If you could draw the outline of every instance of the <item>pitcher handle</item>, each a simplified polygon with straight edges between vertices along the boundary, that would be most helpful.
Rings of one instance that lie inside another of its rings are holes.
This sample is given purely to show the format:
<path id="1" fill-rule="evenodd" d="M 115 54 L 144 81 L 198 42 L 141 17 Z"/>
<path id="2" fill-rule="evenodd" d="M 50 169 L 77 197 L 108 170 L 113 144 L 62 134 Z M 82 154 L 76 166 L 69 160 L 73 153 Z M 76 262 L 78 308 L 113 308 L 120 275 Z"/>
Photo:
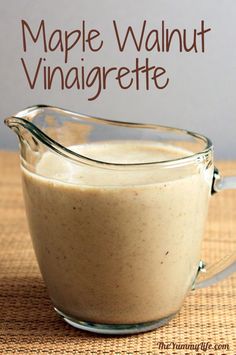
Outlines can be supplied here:
<path id="1" fill-rule="evenodd" d="M 212 265 L 206 268 L 205 262 L 200 262 L 198 274 L 196 280 L 194 284 L 193 289 L 197 289 L 207 287 L 220 281 L 224 279 L 236 271 L 236 250 L 232 254 L 225 257 L 220 260 Z M 215 168 L 213 178 L 212 190 L 212 194 L 225 190 L 232 189 L 236 189 L 236 176 L 231 176 L 222 178 L 219 173 L 218 169 Z"/>

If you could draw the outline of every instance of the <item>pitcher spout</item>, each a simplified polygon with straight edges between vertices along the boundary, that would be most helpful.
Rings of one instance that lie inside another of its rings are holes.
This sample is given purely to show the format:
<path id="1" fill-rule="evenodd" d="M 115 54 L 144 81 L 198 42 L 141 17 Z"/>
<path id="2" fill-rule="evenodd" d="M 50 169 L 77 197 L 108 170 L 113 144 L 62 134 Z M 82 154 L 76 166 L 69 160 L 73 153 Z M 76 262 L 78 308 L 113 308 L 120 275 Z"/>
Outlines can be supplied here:
<path id="1" fill-rule="evenodd" d="M 85 156 L 78 151 L 73 150 L 74 146 L 80 146 L 86 144 L 91 141 L 91 137 L 95 131 L 100 131 L 100 138 L 103 139 L 104 132 L 104 128 L 108 127 L 109 121 L 75 113 L 57 108 L 52 106 L 40 105 L 31 107 L 5 119 L 4 123 L 17 134 L 20 144 L 20 151 L 21 159 L 25 165 L 30 162 L 39 160 L 45 152 L 49 151 L 60 158 L 64 158 L 71 163 L 105 167 L 106 163 L 97 161 L 92 157 Z"/>
<path id="2" fill-rule="evenodd" d="M 4 120 L 4 123 L 17 134 L 18 138 L 19 138 L 20 144 L 27 144 L 31 146 L 32 149 L 35 144 L 36 144 L 36 140 L 34 137 L 35 133 L 36 134 L 34 125 L 26 119 L 19 117 L 11 116 L 13 117 L 9 117 Z"/>
<path id="3" fill-rule="evenodd" d="M 24 119 L 19 117 L 12 116 L 4 119 L 4 123 L 18 135 L 19 139 L 23 138 L 22 137 L 22 133 L 26 130 L 29 130 L 29 127 L 27 126 L 29 122 Z"/>

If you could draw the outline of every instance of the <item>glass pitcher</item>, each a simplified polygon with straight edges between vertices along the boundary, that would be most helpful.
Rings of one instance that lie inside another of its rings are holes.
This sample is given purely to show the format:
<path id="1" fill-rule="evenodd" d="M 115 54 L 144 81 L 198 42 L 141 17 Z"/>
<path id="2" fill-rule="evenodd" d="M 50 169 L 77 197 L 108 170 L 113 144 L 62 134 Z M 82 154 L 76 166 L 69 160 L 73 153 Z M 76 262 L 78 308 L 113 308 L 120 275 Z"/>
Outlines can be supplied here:
<path id="1" fill-rule="evenodd" d="M 200 258 L 202 240 L 207 214 L 209 197 L 215 192 L 236 187 L 236 177 L 221 178 L 213 162 L 213 149 L 211 141 L 202 135 L 184 130 L 156 125 L 112 121 L 79 114 L 53 107 L 41 105 L 29 108 L 5 119 L 5 123 L 16 132 L 19 138 L 23 189 L 29 228 L 37 260 L 53 306 L 66 322 L 77 328 L 104 334 L 132 334 L 154 329 L 168 322 L 180 309 L 185 297 L 190 290 L 211 285 L 235 271 L 236 267 L 235 253 L 208 268 Z"/>

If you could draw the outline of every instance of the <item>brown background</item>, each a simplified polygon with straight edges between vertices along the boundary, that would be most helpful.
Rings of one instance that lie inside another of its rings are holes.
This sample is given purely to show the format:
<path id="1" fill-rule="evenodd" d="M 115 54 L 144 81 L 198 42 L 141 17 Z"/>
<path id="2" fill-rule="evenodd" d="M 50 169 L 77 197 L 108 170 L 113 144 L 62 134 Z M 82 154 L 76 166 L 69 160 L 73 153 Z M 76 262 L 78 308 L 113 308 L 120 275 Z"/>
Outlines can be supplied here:
<path id="1" fill-rule="evenodd" d="M 184 344 L 196 344 L 208 341 L 212 344 L 229 344 L 230 351 L 213 351 L 213 355 L 236 355 L 236 275 L 214 286 L 193 292 L 189 294 L 180 313 L 166 326 L 155 331 L 132 336 L 120 337 L 99 336 L 74 329 L 62 321 L 54 311 L 39 273 L 27 228 L 20 183 L 19 164 L 16 154 L 0 152 L 0 159 L 0 302 L 0 354 L 85 354 L 144 355 L 148 354 L 181 355 L 190 354 L 197 355 L 195 351 L 174 350 L 161 352 L 158 347 L 160 342 L 172 342 Z M 235 249 L 236 245 L 235 237 L 236 231 L 236 192 L 228 191 L 217 195 L 212 198 L 208 222 L 205 235 L 203 249 L 203 259 L 210 263 Z M 217 164 L 226 175 L 236 171 L 236 162 Z M 199 354 L 212 354 L 200 350 Z"/>

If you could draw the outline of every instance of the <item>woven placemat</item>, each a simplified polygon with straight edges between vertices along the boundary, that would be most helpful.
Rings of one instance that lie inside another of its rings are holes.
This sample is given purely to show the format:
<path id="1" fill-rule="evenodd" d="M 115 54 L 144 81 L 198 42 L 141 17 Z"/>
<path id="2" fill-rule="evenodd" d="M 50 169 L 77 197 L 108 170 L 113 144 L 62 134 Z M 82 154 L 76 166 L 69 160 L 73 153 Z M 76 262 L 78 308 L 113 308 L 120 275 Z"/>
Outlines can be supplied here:
<path id="1" fill-rule="evenodd" d="M 109 354 L 122 355 L 129 354 L 198 355 L 202 354 L 211 355 L 236 355 L 236 275 L 216 285 L 206 289 L 192 292 L 188 296 L 180 313 L 166 326 L 157 330 L 142 334 L 131 336 L 116 337 L 100 336 L 77 330 L 64 323 L 54 311 L 41 278 L 32 248 L 27 226 L 21 189 L 19 162 L 16 153 L 0 152 L 0 322 L 0 354 Z M 217 194 L 212 198 L 204 243 L 203 259 L 211 262 L 228 253 L 236 248 L 236 192 L 231 191 Z M 236 162 L 218 163 L 224 174 L 236 174 Z M 212 349 L 205 350 L 211 345 Z"/>

